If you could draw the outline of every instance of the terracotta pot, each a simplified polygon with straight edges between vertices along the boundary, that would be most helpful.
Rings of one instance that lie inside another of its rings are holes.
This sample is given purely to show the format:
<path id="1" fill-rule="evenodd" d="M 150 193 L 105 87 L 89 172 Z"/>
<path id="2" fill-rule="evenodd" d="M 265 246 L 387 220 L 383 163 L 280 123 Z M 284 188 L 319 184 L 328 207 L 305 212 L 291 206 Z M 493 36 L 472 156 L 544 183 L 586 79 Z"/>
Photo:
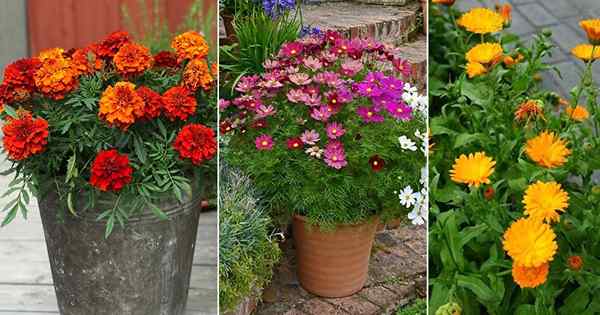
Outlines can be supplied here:
<path id="1" fill-rule="evenodd" d="M 332 231 L 322 231 L 318 226 L 310 226 L 304 216 L 295 216 L 293 220 L 293 234 L 297 256 L 298 274 L 299 281 L 303 288 L 312 293 L 319 296 L 333 298 L 349 296 L 361 290 L 367 279 L 370 255 L 379 218 L 375 218 L 361 224 L 353 225 L 339 225 Z"/>

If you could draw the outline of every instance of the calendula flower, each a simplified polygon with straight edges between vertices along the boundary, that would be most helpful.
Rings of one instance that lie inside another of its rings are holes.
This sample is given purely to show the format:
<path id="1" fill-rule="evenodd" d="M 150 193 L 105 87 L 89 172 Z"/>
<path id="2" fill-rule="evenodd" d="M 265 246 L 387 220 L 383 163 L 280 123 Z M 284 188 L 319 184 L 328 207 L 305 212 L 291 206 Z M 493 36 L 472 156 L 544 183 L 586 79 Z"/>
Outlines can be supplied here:
<path id="1" fill-rule="evenodd" d="M 589 118 L 589 113 L 586 108 L 578 104 L 575 108 L 569 107 L 566 108 L 565 111 L 568 117 L 573 120 L 581 122 Z"/>
<path id="2" fill-rule="evenodd" d="M 469 11 L 461 16 L 457 21 L 457 25 L 464 27 L 467 31 L 478 34 L 483 34 L 499 32 L 503 28 L 504 22 L 503 17 L 499 14 L 493 11 L 486 8 L 474 8 Z"/>
<path id="3" fill-rule="evenodd" d="M 585 62 L 587 62 L 591 60 L 595 60 L 600 59 L 600 46 L 594 46 L 590 44 L 581 44 L 574 47 L 571 51 L 571 53 L 576 57 Z"/>
<path id="4" fill-rule="evenodd" d="M 505 232 L 503 238 L 503 248 L 516 264 L 525 267 L 538 267 L 553 260 L 553 258 L 558 248 L 556 241 L 556 236 L 550 225 L 534 218 L 521 218 L 511 224 L 511 225 Z"/>
<path id="5" fill-rule="evenodd" d="M 139 74 L 150 68 L 153 62 L 153 58 L 148 48 L 138 44 L 129 42 L 122 45 L 112 59 L 118 71 L 121 75 L 132 75 Z"/>
<path id="6" fill-rule="evenodd" d="M 463 154 L 456 159 L 452 169 L 450 172 L 451 178 L 454 182 L 467 184 L 470 186 L 478 187 L 482 184 L 489 184 L 490 182 L 489 176 L 493 173 L 496 162 L 491 158 L 486 156 L 485 152 L 478 152 L 467 155 Z"/>
<path id="7" fill-rule="evenodd" d="M 573 256 L 570 256 L 567 261 L 568 263 L 568 265 L 571 270 L 578 271 L 583 267 L 583 260 L 581 256 L 575 256 L 577 255 Z"/>
<path id="8" fill-rule="evenodd" d="M 432 3 L 441 5 L 452 6 L 455 2 L 455 0 L 432 0 Z"/>
<path id="9" fill-rule="evenodd" d="M 536 267 L 527 267 L 523 266 L 513 263 L 512 274 L 514 280 L 517 285 L 522 288 L 534 288 L 546 282 L 549 271 L 549 263 L 544 263 Z"/>
<path id="10" fill-rule="evenodd" d="M 165 115 L 172 121 L 178 119 L 184 121 L 191 115 L 193 115 L 196 111 L 197 103 L 195 99 L 190 91 L 184 87 L 175 86 L 171 88 L 164 93 L 162 97 L 163 107 Z"/>
<path id="11" fill-rule="evenodd" d="M 190 61 L 187 65 L 183 73 L 182 81 L 185 87 L 191 91 L 195 91 L 200 87 L 206 91 L 210 89 L 214 81 L 209 69 L 207 63 L 205 59 L 195 58 Z"/>
<path id="12" fill-rule="evenodd" d="M 515 116 L 515 120 L 520 121 L 535 119 L 539 117 L 544 118 L 543 108 L 540 102 L 536 100 L 527 100 L 518 107 L 514 114 Z"/>
<path id="13" fill-rule="evenodd" d="M 195 165 L 199 165 L 211 159 L 215 156 L 217 149 L 217 144 L 214 131 L 210 128 L 201 124 L 194 123 L 186 125 L 180 130 L 173 144 L 173 147 L 179 154 L 180 159 L 188 159 Z"/>
<path id="14" fill-rule="evenodd" d="M 499 43 L 482 43 L 476 45 L 467 52 L 465 57 L 468 62 L 473 63 L 488 64 L 498 62 L 503 55 L 503 50 Z"/>
<path id="15" fill-rule="evenodd" d="M 129 159 L 127 155 L 118 153 L 115 149 L 110 149 L 112 150 L 100 151 L 92 163 L 91 170 L 90 184 L 102 191 L 119 191 L 126 185 L 131 182 L 133 170 L 129 163 Z"/>
<path id="16" fill-rule="evenodd" d="M 2 128 L 3 135 L 3 145 L 9 159 L 16 161 L 24 160 L 33 155 L 43 152 L 46 148 L 48 135 L 48 122 L 42 118 L 33 118 L 31 114 L 27 112 L 19 112 L 19 117 L 15 118 L 9 117 L 6 123 Z"/>
<path id="17" fill-rule="evenodd" d="M 144 117 L 144 100 L 136 93 L 134 84 L 129 82 L 118 82 L 113 86 L 109 86 L 103 93 L 99 102 L 99 117 L 107 122 L 111 125 L 118 127 L 125 130 L 139 118 Z"/>
<path id="18" fill-rule="evenodd" d="M 539 135 L 527 141 L 525 151 L 531 160 L 532 160 L 542 167 L 551 168 L 562 166 L 566 161 L 567 157 L 571 154 L 571 150 L 566 147 L 567 143 L 566 141 L 561 139 L 552 132 L 544 131 Z"/>
<path id="19" fill-rule="evenodd" d="M 175 50 L 178 56 L 179 60 L 187 59 L 202 58 L 206 57 L 208 54 L 208 45 L 202 35 L 196 32 L 192 31 L 188 31 L 179 35 L 175 37 L 171 43 L 171 47 Z"/>
<path id="20" fill-rule="evenodd" d="M 506 26 L 509 26 L 511 22 L 512 16 L 512 7 L 510 4 L 506 3 L 502 5 L 496 5 L 496 10 L 502 17 Z"/>
<path id="21" fill-rule="evenodd" d="M 63 56 L 62 49 L 52 49 L 41 53 L 40 54 L 39 59 L 43 61 L 34 75 L 35 85 L 43 94 L 56 100 L 63 99 L 65 95 L 74 90 L 78 86 L 77 73 L 72 67 L 71 61 Z"/>
<path id="22" fill-rule="evenodd" d="M 487 73 L 487 68 L 483 65 L 479 63 L 475 62 L 469 62 L 467 65 L 466 71 L 469 78 L 473 78 L 481 75 Z"/>
<path id="23" fill-rule="evenodd" d="M 600 19 L 588 19 L 580 22 L 580 26 L 583 28 L 586 33 L 591 44 L 596 45 L 600 45 Z"/>
<path id="24" fill-rule="evenodd" d="M 546 182 L 537 181 L 536 183 L 529 185 L 524 194 L 523 201 L 525 214 L 535 219 L 541 220 L 550 223 L 559 221 L 559 212 L 564 212 L 568 205 L 569 196 L 562 188 L 560 184 L 554 181 Z"/>

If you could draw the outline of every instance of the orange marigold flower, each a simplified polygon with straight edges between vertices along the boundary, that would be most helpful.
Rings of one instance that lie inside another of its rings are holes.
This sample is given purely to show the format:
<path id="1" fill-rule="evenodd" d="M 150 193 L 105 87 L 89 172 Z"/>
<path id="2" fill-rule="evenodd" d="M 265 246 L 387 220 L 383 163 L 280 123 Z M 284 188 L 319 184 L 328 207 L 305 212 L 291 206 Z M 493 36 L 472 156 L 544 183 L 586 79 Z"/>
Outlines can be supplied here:
<path id="1" fill-rule="evenodd" d="M 103 61 L 99 58 L 97 58 L 96 54 L 92 50 L 88 48 L 78 49 L 74 50 L 70 56 L 72 61 L 72 68 L 74 72 L 78 75 L 92 74 L 96 70 L 102 69 L 103 65 Z"/>
<path id="2" fill-rule="evenodd" d="M 164 93 L 162 97 L 164 112 L 167 117 L 172 121 L 179 119 L 183 121 L 187 120 L 187 118 L 195 113 L 197 105 L 196 99 L 195 99 L 190 91 L 184 87 L 177 86 L 171 88 Z"/>
<path id="3" fill-rule="evenodd" d="M 13 87 L 18 87 L 26 90 L 30 93 L 35 90 L 35 84 L 34 75 L 35 73 L 41 65 L 41 61 L 37 58 L 29 58 L 27 59 L 21 59 L 14 62 L 10 64 L 5 68 L 4 73 L 4 83 L 6 83 Z"/>
<path id="4" fill-rule="evenodd" d="M 432 0 L 432 3 L 437 4 L 449 6 L 452 6 L 455 2 L 455 0 Z"/>
<path id="5" fill-rule="evenodd" d="M 104 39 L 100 42 L 94 45 L 93 48 L 96 54 L 100 57 L 106 59 L 112 59 L 115 54 L 119 51 L 120 47 L 126 43 L 130 42 L 130 36 L 127 32 L 123 31 L 117 31 L 110 34 Z"/>
<path id="6" fill-rule="evenodd" d="M 549 263 L 544 263 L 537 267 L 527 267 L 513 263 L 512 274 L 514 280 L 517 285 L 522 288 L 534 288 L 546 282 L 549 271 Z"/>
<path id="7" fill-rule="evenodd" d="M 163 67 L 172 68 L 177 67 L 178 64 L 177 59 L 177 55 L 171 52 L 167 51 L 161 51 L 154 56 L 154 65 L 157 67 Z"/>
<path id="8" fill-rule="evenodd" d="M 504 22 L 503 17 L 499 14 L 493 11 L 486 8 L 474 8 L 469 11 L 461 16 L 457 21 L 457 25 L 464 27 L 467 31 L 478 34 L 483 34 L 499 32 L 503 28 Z"/>
<path id="9" fill-rule="evenodd" d="M 544 114 L 542 105 L 539 101 L 535 100 L 527 100 L 518 107 L 514 114 L 515 116 L 515 120 L 520 121 L 535 119 L 539 117 L 543 119 L 544 118 Z"/>
<path id="10" fill-rule="evenodd" d="M 53 49 L 41 52 L 39 58 L 42 62 L 40 68 L 34 73 L 34 79 L 37 89 L 47 96 L 57 100 L 64 98 L 65 95 L 77 88 L 78 84 L 77 78 L 78 74 L 73 68 L 71 60 L 64 57 L 62 49 Z"/>
<path id="11" fill-rule="evenodd" d="M 100 151 L 92 163 L 91 170 L 90 184 L 102 191 L 118 191 L 131 182 L 133 170 L 129 163 L 129 159 L 127 155 L 118 153 L 114 148 L 110 150 Z"/>
<path id="12" fill-rule="evenodd" d="M 1 129 L 4 135 L 3 140 L 3 144 L 9 158 L 16 161 L 23 160 L 31 156 L 42 152 L 45 150 L 49 133 L 48 128 L 48 122 L 42 118 L 38 118 L 34 119 L 30 113 L 26 112 L 23 113 L 19 112 L 19 118 L 9 118 L 6 125 Z"/>
<path id="13" fill-rule="evenodd" d="M 506 3 L 502 5 L 496 5 L 496 10 L 502 17 L 506 26 L 510 25 L 512 18 L 512 7 L 510 4 Z"/>
<path id="14" fill-rule="evenodd" d="M 103 93 L 99 102 L 99 117 L 109 123 L 110 125 L 118 127 L 125 130 L 139 118 L 144 117 L 144 100 L 136 93 L 134 84 L 129 82 L 118 82 L 114 86 L 109 86 Z"/>
<path id="15" fill-rule="evenodd" d="M 583 265 L 583 258 L 580 256 L 571 256 L 568 258 L 568 262 L 569 268 L 575 271 L 578 271 L 582 269 Z"/>
<path id="16" fill-rule="evenodd" d="M 570 119 L 581 122 L 589 118 L 589 113 L 586 108 L 580 105 L 578 105 L 574 108 L 570 107 L 567 107 L 565 111 L 567 115 Z"/>
<path id="17" fill-rule="evenodd" d="M 175 37 L 171 43 L 171 47 L 176 51 L 179 59 L 181 60 L 185 59 L 202 58 L 206 57 L 208 53 L 208 45 L 202 35 L 196 32 L 192 31 L 188 31 Z"/>
<path id="18" fill-rule="evenodd" d="M 475 62 L 468 62 L 466 71 L 469 78 L 473 78 L 481 75 L 487 73 L 487 68 L 483 65 L 481 63 Z"/>
<path id="19" fill-rule="evenodd" d="M 122 75 L 130 75 L 139 74 L 152 66 L 153 59 L 148 48 L 132 42 L 123 44 L 113 58 L 113 61 L 118 71 Z"/>
<path id="20" fill-rule="evenodd" d="M 213 77 L 217 77 L 219 72 L 219 68 L 217 63 L 212 63 L 211 66 L 211 74 Z"/>
<path id="21" fill-rule="evenodd" d="M 213 79 L 210 73 L 207 62 L 204 59 L 196 58 L 190 61 L 187 65 L 183 73 L 183 85 L 192 92 L 196 91 L 201 86 L 204 90 L 208 90 L 212 87 Z"/>
<path id="22" fill-rule="evenodd" d="M 583 28 L 587 35 L 590 42 L 594 45 L 600 45 L 600 19 L 588 19 L 580 22 L 580 26 Z"/>
<path id="23" fill-rule="evenodd" d="M 581 44 L 574 47 L 571 51 L 571 53 L 576 57 L 585 62 L 592 60 L 595 60 L 600 59 L 600 46 L 594 46 L 590 44 Z"/>
<path id="24" fill-rule="evenodd" d="M 145 86 L 141 86 L 135 91 L 143 100 L 145 105 L 144 108 L 144 118 L 149 119 L 153 119 L 159 116 L 161 112 L 163 106 L 162 102 L 162 98 L 160 94 Z"/>
<path id="25" fill-rule="evenodd" d="M 552 132 L 544 131 L 539 135 L 527 141 L 525 151 L 531 160 L 532 160 L 542 167 L 551 168 L 562 166 L 566 161 L 567 157 L 571 154 L 571 150 L 566 147 L 567 143 L 566 141 L 561 139 Z"/>
<path id="26" fill-rule="evenodd" d="M 194 165 L 199 165 L 205 161 L 212 159 L 216 153 L 217 147 L 215 132 L 210 128 L 201 124 L 190 124 L 183 127 L 178 134 L 172 146 L 179 152 L 180 159 L 190 159 Z"/>

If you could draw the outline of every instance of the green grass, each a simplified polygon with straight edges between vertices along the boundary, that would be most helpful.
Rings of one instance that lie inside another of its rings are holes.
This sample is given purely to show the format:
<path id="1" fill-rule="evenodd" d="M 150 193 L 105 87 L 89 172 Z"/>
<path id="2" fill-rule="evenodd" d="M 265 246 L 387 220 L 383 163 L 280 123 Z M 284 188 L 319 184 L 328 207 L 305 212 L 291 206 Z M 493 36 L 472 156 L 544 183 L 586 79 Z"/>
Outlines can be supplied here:
<path id="1" fill-rule="evenodd" d="M 414 301 L 414 302 L 407 306 L 401 308 L 397 310 L 396 315 L 417 315 L 426 314 L 426 310 L 427 308 L 425 299 L 418 299 Z"/>

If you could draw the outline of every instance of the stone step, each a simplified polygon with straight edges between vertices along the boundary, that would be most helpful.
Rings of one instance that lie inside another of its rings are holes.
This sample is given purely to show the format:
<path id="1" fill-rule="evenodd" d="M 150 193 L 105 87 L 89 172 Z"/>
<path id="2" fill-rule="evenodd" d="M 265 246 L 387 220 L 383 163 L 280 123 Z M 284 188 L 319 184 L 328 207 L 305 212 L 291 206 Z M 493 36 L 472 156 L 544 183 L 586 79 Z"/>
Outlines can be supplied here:
<path id="1" fill-rule="evenodd" d="M 408 60 L 411 64 L 413 77 L 415 82 L 419 88 L 424 88 L 427 81 L 427 62 L 428 58 L 427 43 L 427 38 L 425 35 L 421 35 L 415 41 L 407 43 L 400 45 L 397 49 L 398 54 L 403 58 Z"/>

